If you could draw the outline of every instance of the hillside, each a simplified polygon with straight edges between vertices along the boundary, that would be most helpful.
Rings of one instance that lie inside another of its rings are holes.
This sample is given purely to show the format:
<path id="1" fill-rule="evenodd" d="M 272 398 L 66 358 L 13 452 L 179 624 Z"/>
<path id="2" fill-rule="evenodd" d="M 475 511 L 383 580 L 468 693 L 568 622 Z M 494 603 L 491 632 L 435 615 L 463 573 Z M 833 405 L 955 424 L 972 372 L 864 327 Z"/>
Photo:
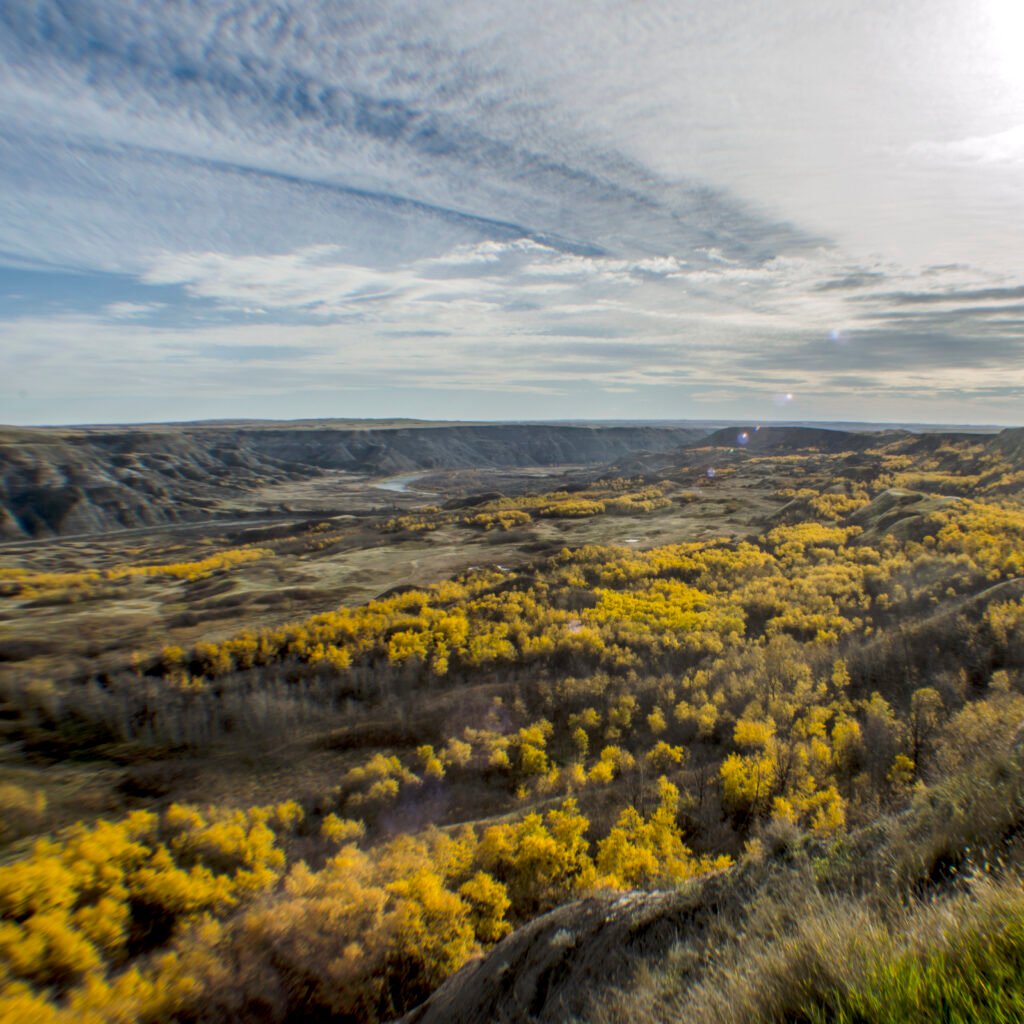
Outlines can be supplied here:
<path id="1" fill-rule="evenodd" d="M 744 448 L 748 451 L 762 453 L 766 452 L 781 453 L 810 450 L 832 453 L 846 451 L 857 451 L 877 446 L 881 439 L 889 439 L 892 435 L 888 434 L 880 435 L 822 428 L 794 426 L 762 426 L 749 425 L 723 428 L 695 442 L 702 447 Z"/>

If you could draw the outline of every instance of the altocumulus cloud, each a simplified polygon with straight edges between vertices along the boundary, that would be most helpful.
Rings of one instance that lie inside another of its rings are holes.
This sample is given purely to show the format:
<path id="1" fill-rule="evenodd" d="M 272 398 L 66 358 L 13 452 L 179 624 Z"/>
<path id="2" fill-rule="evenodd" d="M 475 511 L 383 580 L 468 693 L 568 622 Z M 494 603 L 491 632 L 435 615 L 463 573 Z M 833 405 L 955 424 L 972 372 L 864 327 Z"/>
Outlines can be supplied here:
<path id="1" fill-rule="evenodd" d="M 1007 224 L 1024 215 L 1018 177 L 1024 169 L 1024 80 L 1005 59 L 1005 27 L 970 0 L 898 1 L 879 13 L 828 0 L 814 7 L 733 0 L 684 7 L 673 0 L 473 2 L 166 2 L 10 0 L 0 14 L 0 402 L 20 421 L 160 418 L 219 415 L 704 416 L 772 414 L 776 395 L 795 395 L 790 413 L 813 418 L 1014 420 L 1019 399 L 1024 280 Z M 27 301 L 12 273 L 39 277 Z M 90 283 L 69 292 L 68 270 Z"/>

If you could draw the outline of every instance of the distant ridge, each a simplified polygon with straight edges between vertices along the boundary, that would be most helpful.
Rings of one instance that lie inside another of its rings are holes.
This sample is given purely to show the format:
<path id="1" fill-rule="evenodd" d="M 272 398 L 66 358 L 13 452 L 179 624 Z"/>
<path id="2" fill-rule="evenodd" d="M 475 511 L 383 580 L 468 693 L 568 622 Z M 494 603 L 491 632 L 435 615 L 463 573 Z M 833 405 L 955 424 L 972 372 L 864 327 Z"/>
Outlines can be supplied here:
<path id="1" fill-rule="evenodd" d="M 855 433 L 849 431 L 803 426 L 735 426 L 721 429 L 692 444 L 714 447 L 743 448 L 751 451 L 770 452 L 811 449 L 828 452 L 857 451 L 879 443 L 879 434 Z"/>

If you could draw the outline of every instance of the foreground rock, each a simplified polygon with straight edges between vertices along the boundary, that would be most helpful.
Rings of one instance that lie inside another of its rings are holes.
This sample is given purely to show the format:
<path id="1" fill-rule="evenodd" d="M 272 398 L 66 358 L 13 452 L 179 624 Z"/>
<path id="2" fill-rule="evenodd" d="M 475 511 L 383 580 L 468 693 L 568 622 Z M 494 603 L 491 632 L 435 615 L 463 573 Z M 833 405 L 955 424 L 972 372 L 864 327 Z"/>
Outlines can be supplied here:
<path id="1" fill-rule="evenodd" d="M 658 961 L 678 938 L 706 926 L 709 909 L 723 894 L 722 878 L 714 877 L 680 891 L 615 893 L 595 896 L 556 909 L 520 928 L 493 948 L 486 956 L 470 963 L 446 981 L 428 1000 L 401 1019 L 401 1024 L 521 1024 L 560 1024 L 576 1018 L 587 1019 L 588 1013 L 610 989 L 623 987 L 644 960 Z"/>

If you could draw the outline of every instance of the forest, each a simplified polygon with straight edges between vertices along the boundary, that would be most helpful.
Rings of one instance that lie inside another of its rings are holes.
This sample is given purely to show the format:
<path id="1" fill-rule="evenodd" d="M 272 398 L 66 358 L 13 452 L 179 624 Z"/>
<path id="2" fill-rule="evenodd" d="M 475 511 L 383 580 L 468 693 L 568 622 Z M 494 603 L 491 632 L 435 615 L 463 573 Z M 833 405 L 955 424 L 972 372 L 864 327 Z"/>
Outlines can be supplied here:
<path id="1" fill-rule="evenodd" d="M 572 902 L 646 890 L 720 902 L 701 927 L 618 977 L 612 1008 L 580 1004 L 576 1019 L 849 1020 L 954 1019 L 1011 1019 L 1024 1003 L 1024 901 L 1016 874 L 1024 815 L 1020 728 L 1024 725 L 1024 513 L 1017 460 L 974 439 L 926 444 L 906 439 L 858 451 L 718 452 L 713 480 L 698 461 L 632 475 L 595 472 L 587 483 L 380 512 L 370 544 L 423 545 L 433 537 L 515 538 L 522 554 L 514 564 L 486 562 L 428 582 L 395 586 L 369 600 L 202 634 L 125 653 L 116 671 L 2 679 L 4 762 L 18 770 L 0 788 L 0 1020 L 52 1022 L 389 1021 L 410 1013 L 445 982 L 524 926 Z M 119 560 L 65 567 L 7 563 L 0 571 L 0 604 L 11 619 L 43 604 L 129 603 L 157 588 L 195 588 L 333 550 L 336 526 L 328 523 L 295 538 L 236 541 L 166 561 Z M 771 511 L 745 528 L 673 540 L 673 522 L 746 487 L 769 494 Z M 53 808 L 48 776 L 103 767 L 118 798 L 74 818 Z M 668 524 L 664 543 L 603 543 L 578 532 L 597 520 Z M 256 766 L 287 745 L 308 753 L 311 774 L 284 767 L 265 785 Z M 849 965 L 849 976 L 829 976 L 823 949 Z M 799 979 L 812 958 L 831 988 Z M 204 801 L 197 776 L 225 778 Z M 569 1019 L 537 1004 L 537 1019 Z"/>

